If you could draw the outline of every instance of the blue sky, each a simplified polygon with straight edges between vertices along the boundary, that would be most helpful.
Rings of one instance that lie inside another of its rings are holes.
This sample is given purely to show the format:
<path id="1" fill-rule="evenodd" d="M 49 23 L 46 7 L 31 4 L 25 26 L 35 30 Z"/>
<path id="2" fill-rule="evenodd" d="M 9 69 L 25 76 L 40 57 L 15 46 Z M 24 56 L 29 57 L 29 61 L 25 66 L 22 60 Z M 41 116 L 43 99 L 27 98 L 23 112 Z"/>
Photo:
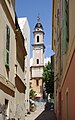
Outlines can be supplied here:
<path id="1" fill-rule="evenodd" d="M 32 48 L 31 44 L 35 43 L 34 42 L 33 35 L 33 31 L 34 27 L 37 22 L 37 17 L 39 13 L 41 23 L 42 23 L 44 30 L 45 34 L 44 39 L 45 48 L 46 47 L 44 56 L 46 57 L 44 58 L 50 57 L 53 53 L 51 49 L 52 33 L 52 0 L 16 0 L 16 9 L 17 17 L 27 17 L 28 19 L 29 24 L 30 28 L 30 57 L 32 57 Z"/>

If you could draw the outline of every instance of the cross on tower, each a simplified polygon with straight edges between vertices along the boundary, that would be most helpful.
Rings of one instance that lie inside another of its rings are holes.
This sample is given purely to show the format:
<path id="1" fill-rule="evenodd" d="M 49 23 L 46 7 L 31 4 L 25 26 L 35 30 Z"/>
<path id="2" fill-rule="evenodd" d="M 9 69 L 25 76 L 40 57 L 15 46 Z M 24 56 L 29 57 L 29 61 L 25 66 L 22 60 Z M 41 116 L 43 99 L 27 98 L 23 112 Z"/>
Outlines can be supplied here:
<path id="1" fill-rule="evenodd" d="M 38 12 L 37 20 L 39 24 L 40 22 L 40 16 L 39 18 L 40 14 Z"/>

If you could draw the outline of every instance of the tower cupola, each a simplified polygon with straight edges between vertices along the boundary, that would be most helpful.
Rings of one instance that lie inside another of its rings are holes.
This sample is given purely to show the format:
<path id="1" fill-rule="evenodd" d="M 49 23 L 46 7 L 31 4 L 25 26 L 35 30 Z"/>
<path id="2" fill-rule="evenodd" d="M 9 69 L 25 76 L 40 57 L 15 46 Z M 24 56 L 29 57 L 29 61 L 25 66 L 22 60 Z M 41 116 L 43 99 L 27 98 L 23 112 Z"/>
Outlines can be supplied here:
<path id="1" fill-rule="evenodd" d="M 36 25 L 35 25 L 33 33 L 37 31 L 40 31 L 44 33 L 42 24 L 40 22 L 40 18 L 38 17 Z"/>

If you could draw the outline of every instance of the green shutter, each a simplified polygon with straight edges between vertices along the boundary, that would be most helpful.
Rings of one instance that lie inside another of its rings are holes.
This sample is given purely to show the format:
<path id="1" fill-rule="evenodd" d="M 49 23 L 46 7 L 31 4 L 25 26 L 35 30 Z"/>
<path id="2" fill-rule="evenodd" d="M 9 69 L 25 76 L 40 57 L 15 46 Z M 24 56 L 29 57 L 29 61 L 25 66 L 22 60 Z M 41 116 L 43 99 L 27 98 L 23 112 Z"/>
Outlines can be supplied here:
<path id="1" fill-rule="evenodd" d="M 63 0 L 63 12 L 62 25 L 62 50 L 63 54 L 67 52 L 68 42 L 69 37 L 68 30 L 69 26 L 68 25 L 68 4 L 66 0 Z"/>
<path id="2" fill-rule="evenodd" d="M 8 25 L 6 27 L 6 66 L 10 67 L 9 66 L 9 56 L 10 44 L 10 29 Z"/>
<path id="3" fill-rule="evenodd" d="M 6 51 L 6 62 L 8 66 L 9 64 L 9 51 Z"/>
<path id="4" fill-rule="evenodd" d="M 6 33 L 6 48 L 9 52 L 10 44 L 10 30 L 8 26 L 7 26 L 6 30 L 7 28 Z"/>

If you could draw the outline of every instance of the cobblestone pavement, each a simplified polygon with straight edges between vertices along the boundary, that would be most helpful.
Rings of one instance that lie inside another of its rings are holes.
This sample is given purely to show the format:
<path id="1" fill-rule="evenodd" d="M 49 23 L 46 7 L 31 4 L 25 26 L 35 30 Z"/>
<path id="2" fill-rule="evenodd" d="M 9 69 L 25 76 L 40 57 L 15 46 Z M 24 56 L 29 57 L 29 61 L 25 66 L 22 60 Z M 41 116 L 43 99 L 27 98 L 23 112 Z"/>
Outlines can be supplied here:
<path id="1" fill-rule="evenodd" d="M 46 103 L 40 102 L 36 102 L 36 111 L 35 112 L 31 112 L 31 114 L 28 114 L 26 118 L 24 119 L 27 120 L 35 120 L 44 110 L 44 104 Z"/>

